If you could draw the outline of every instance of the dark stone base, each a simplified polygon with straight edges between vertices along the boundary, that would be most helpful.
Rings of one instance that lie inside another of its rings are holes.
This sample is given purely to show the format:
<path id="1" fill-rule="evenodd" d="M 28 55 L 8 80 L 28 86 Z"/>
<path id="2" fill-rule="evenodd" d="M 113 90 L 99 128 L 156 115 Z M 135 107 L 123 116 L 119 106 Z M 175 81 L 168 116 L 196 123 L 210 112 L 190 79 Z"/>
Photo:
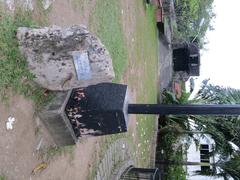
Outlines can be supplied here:
<path id="1" fill-rule="evenodd" d="M 73 89 L 70 97 L 65 109 L 65 112 L 71 123 L 76 136 L 78 137 L 89 136 L 95 136 L 120 133 L 127 131 L 127 86 L 125 85 L 109 83 L 102 83 L 97 85 L 93 85 L 86 88 L 79 88 Z"/>
<path id="2" fill-rule="evenodd" d="M 94 85 L 84 88 L 76 88 L 71 91 L 67 92 L 58 92 L 56 97 L 52 101 L 52 102 L 43 109 L 39 114 L 40 118 L 52 136 L 56 144 L 60 146 L 72 145 L 76 143 L 79 137 L 96 136 L 120 133 L 127 131 L 127 86 L 118 84 L 108 83 L 101 83 L 103 84 Z"/>

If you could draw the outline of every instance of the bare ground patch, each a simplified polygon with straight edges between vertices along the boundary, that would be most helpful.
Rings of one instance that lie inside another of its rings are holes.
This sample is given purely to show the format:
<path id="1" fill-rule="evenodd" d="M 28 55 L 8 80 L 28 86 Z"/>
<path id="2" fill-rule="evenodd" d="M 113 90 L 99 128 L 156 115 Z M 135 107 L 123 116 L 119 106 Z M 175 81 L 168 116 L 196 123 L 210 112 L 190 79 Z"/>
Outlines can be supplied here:
<path id="1" fill-rule="evenodd" d="M 128 51 L 128 67 L 125 72 L 123 80 L 124 83 L 127 83 L 130 91 L 130 96 L 134 97 L 131 103 L 155 103 L 156 92 L 157 78 L 157 59 L 156 44 L 157 40 L 156 35 L 154 28 L 156 28 L 155 23 L 152 18 L 153 15 L 151 11 L 151 7 L 146 7 L 144 1 L 138 1 L 122 0 L 122 21 L 126 44 Z M 151 149 L 150 147 L 155 144 L 153 135 L 155 130 L 154 128 L 155 124 L 154 117 L 146 116 L 130 116 L 130 120 L 129 122 L 130 126 L 134 131 L 134 143 L 136 147 L 136 152 L 137 156 L 136 160 L 138 165 L 146 167 L 148 164 L 149 158 L 149 154 L 153 153 L 153 148 Z"/>
<path id="2" fill-rule="evenodd" d="M 74 180 L 87 179 L 89 172 L 92 168 L 91 165 L 95 154 L 97 154 L 99 144 L 98 143 L 98 138 L 94 138 L 82 139 L 77 145 L 73 147 L 71 152 L 50 155 L 48 159 L 41 157 L 49 156 L 47 149 L 54 145 L 50 136 L 46 135 L 48 133 L 38 120 L 34 117 L 34 107 L 32 103 L 21 96 L 15 96 L 9 100 L 9 107 L 0 102 L 0 171 L 0 175 L 2 175 L 8 179 L 13 180 L 39 179 L 44 180 L 55 180 L 60 179 L 64 180 L 69 179 Z M 48 12 L 42 12 L 37 1 L 34 1 L 34 18 L 41 21 L 45 24 L 45 18 L 49 18 L 47 24 L 53 25 L 66 26 L 74 24 L 83 24 L 88 26 L 89 22 L 89 17 L 95 4 L 95 0 L 78 2 L 74 0 L 70 1 L 55 1 Z M 32 176 L 32 171 L 37 165 L 45 160 L 48 165 L 46 169 Z M 11 132 L 6 130 L 6 121 L 9 116 L 13 116 L 17 119 L 14 124 L 14 128 Z M 41 150 L 45 151 L 40 153 L 35 150 L 42 139 Z M 46 151 L 43 150 L 45 147 Z"/>
<path id="3" fill-rule="evenodd" d="M 96 154 L 98 153 L 98 149 L 100 138 L 90 138 L 86 139 L 80 139 L 80 141 L 77 145 L 73 147 L 73 151 L 69 153 L 64 153 L 59 156 L 54 157 L 51 161 L 47 169 L 39 175 L 31 179 L 41 180 L 43 179 L 50 180 L 56 180 L 54 179 L 64 180 L 68 179 L 75 180 L 84 180 L 88 178 L 89 173 L 92 169 L 92 165 Z M 89 26 L 89 19 L 97 0 L 84 1 L 78 0 L 71 0 L 69 1 L 55 1 L 52 5 L 51 10 L 49 13 L 49 19 L 48 24 L 50 25 L 67 26 L 75 24 L 78 25 L 82 25 Z"/>
<path id="4" fill-rule="evenodd" d="M 39 161 L 36 154 L 34 152 L 37 141 L 36 142 L 35 130 L 35 126 L 33 120 L 33 116 L 34 110 L 31 102 L 27 101 L 24 97 L 20 96 L 13 96 L 9 101 L 9 105 L 4 104 L 0 102 L 0 163 L 0 175 L 2 174 L 9 179 L 13 180 L 18 179 L 22 180 L 29 179 L 30 173 L 31 175 L 32 168 L 36 166 Z M 15 117 L 15 121 L 13 125 L 13 130 L 6 130 L 6 123 L 9 116 Z"/>
<path id="5" fill-rule="evenodd" d="M 32 177 L 32 180 L 64 180 L 68 179 L 75 180 L 86 180 L 88 177 L 89 172 L 92 168 L 92 162 L 98 146 L 97 138 L 89 138 L 87 139 L 83 139 L 74 147 L 73 152 L 68 152 L 55 157 L 51 160 L 49 165 L 46 170 L 45 169 L 42 173 Z"/>
<path id="6" fill-rule="evenodd" d="M 92 13 L 95 6 L 97 0 L 91 0 L 87 1 L 79 0 L 67 0 L 65 1 L 55 1 L 52 6 L 49 15 L 49 24 L 52 24 L 62 26 L 67 26 L 75 24 L 79 25 L 80 24 L 84 25 L 88 27 L 89 25 L 89 19 Z"/>

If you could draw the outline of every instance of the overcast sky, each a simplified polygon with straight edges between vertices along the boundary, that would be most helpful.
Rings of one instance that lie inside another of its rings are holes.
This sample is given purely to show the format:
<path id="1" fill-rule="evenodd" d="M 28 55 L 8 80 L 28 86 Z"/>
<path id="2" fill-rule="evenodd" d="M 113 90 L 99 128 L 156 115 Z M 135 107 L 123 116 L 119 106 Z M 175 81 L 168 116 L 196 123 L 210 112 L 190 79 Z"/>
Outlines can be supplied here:
<path id="1" fill-rule="evenodd" d="M 198 79 L 197 84 L 201 82 L 203 79 L 210 78 L 210 82 L 217 85 L 229 86 L 235 88 L 240 89 L 240 19 L 240 9 L 239 11 L 240 4 L 240 0 L 230 0 L 226 1 L 220 0 L 215 0 L 214 3 L 215 6 L 214 11 L 217 15 L 214 23 L 213 23 L 215 30 L 207 32 L 207 37 L 209 44 L 205 47 L 209 50 L 205 51 L 205 50 L 201 51 L 201 73 Z"/>

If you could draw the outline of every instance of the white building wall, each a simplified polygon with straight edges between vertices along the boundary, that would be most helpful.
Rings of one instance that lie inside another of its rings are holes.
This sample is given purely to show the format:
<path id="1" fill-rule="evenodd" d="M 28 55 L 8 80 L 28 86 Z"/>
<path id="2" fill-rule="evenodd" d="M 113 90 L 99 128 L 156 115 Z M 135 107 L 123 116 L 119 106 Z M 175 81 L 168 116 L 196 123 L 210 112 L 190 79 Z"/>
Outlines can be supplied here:
<path id="1" fill-rule="evenodd" d="M 210 177 L 206 176 L 194 175 L 195 170 L 196 171 L 200 171 L 201 170 L 201 166 L 187 166 L 187 171 L 188 177 L 187 175 L 187 180 L 223 180 L 223 178 Z M 187 161 L 190 162 L 200 162 L 200 152 L 198 148 L 196 146 L 194 142 L 192 142 L 188 150 L 187 151 Z M 214 141 L 209 137 L 207 138 L 201 138 L 200 140 L 200 144 L 208 144 L 210 148 L 211 150 L 211 148 L 214 143 Z M 213 160 L 211 157 L 210 160 L 211 164 L 213 161 Z"/>

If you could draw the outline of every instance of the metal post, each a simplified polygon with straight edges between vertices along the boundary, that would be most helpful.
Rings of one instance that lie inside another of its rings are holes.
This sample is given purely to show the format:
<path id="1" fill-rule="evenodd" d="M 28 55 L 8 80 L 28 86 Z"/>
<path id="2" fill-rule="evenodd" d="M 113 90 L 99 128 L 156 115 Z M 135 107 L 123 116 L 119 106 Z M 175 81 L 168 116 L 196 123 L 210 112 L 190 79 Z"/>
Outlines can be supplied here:
<path id="1" fill-rule="evenodd" d="M 188 115 L 186 114 L 193 115 L 240 115 L 240 104 L 238 105 L 173 105 L 153 104 L 129 104 L 128 107 L 128 113 L 131 114 L 153 114 L 166 115 L 170 114 L 177 115 Z"/>

